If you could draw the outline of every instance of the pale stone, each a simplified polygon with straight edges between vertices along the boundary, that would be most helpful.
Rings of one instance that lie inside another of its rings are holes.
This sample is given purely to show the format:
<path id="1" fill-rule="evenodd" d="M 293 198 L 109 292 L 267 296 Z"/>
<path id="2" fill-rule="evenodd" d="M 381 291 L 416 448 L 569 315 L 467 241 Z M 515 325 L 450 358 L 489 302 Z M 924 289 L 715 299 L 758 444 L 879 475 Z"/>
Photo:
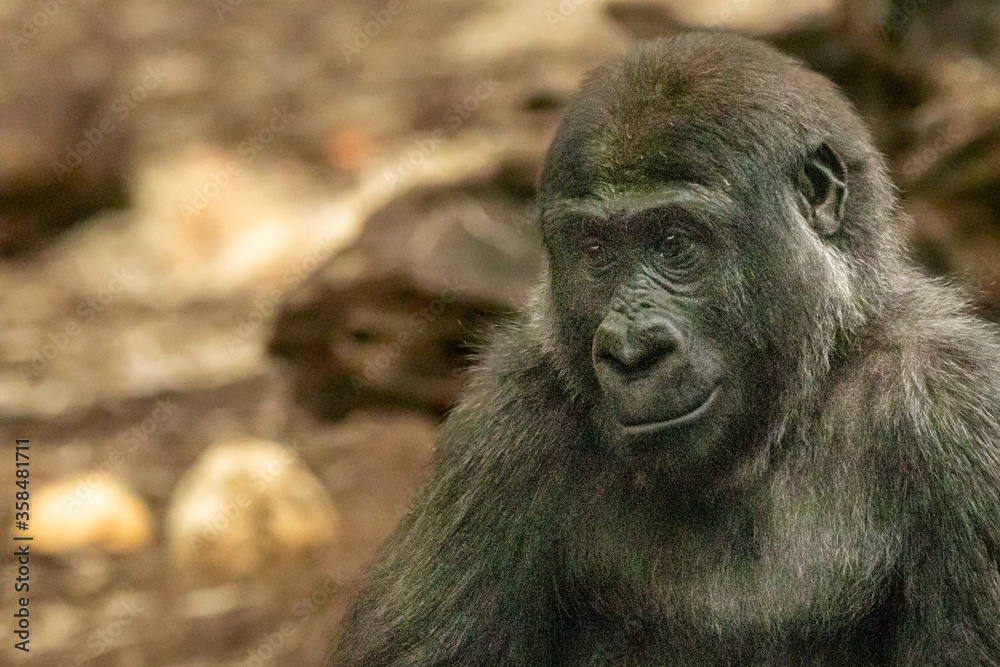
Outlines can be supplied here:
<path id="1" fill-rule="evenodd" d="M 92 471 L 41 486 L 32 493 L 30 529 L 26 534 L 35 536 L 30 548 L 35 552 L 58 554 L 92 546 L 113 552 L 129 551 L 145 546 L 150 542 L 153 531 L 153 518 L 145 502 L 121 482 L 99 471 Z"/>
<path id="2" fill-rule="evenodd" d="M 260 570 L 279 556 L 289 556 L 335 539 L 340 523 L 339 516 L 327 491 L 293 451 L 276 443 L 250 440 L 212 445 L 184 476 L 173 493 L 167 517 L 167 538 L 172 559 L 180 568 L 241 577 Z"/>

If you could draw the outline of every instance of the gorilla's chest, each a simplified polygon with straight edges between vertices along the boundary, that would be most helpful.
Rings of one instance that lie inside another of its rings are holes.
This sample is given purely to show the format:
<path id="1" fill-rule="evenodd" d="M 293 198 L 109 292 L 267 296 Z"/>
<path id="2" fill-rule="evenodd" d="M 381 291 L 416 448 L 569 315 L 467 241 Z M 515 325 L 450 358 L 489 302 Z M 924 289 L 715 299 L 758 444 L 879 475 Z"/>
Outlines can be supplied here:
<path id="1" fill-rule="evenodd" d="M 557 648 L 555 665 L 562 667 L 647 666 L 706 667 L 712 666 L 765 667 L 785 666 L 840 667 L 851 665 L 874 667 L 891 664 L 893 638 L 857 625 L 841 628 L 834 632 L 826 627 L 822 632 L 810 633 L 806 623 L 797 628 L 760 628 L 755 634 L 737 633 L 730 636 L 721 628 L 693 633 L 675 626 L 657 627 L 652 618 L 640 623 L 626 623 L 619 619 L 589 619 L 584 623 L 577 624 L 572 633 L 564 635 Z"/>
<path id="2" fill-rule="evenodd" d="M 605 496 L 602 507 L 591 506 L 589 515 L 578 516 L 563 556 L 560 601 L 567 614 L 558 639 L 564 665 L 676 664 L 681 665 L 882 664 L 880 654 L 889 651 L 899 605 L 889 562 L 894 544 L 870 530 L 860 531 L 836 512 L 837 507 L 804 504 L 797 498 L 794 512 L 780 504 L 754 502 L 763 512 L 740 512 L 711 517 L 664 521 L 659 514 Z"/>

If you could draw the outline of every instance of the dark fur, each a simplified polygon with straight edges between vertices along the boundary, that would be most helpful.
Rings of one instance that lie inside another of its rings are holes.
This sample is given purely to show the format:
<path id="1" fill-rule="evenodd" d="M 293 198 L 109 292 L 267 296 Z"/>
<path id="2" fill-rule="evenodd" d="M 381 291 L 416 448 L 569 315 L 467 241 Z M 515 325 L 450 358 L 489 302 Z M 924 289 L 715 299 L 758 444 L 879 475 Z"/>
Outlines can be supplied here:
<path id="1" fill-rule="evenodd" d="M 995 330 L 969 316 L 959 294 L 908 269 L 891 226 L 898 213 L 883 161 L 849 105 L 828 82 L 760 43 L 721 33 L 688 33 L 658 41 L 589 74 L 555 138 L 543 171 L 538 205 L 551 269 L 524 322 L 507 328 L 484 354 L 464 400 L 443 426 L 429 478 L 379 556 L 343 626 L 332 665 L 894 665 L 1000 665 L 1000 351 Z M 627 221 L 637 202 L 668 192 L 700 202 L 712 222 L 713 244 L 688 284 L 657 271 L 643 217 L 624 223 L 608 242 L 624 253 L 607 268 L 583 269 L 576 230 L 594 219 Z M 609 406 L 608 371 L 601 377 L 594 336 L 613 310 L 624 318 L 616 343 L 626 344 L 654 325 L 674 330 L 681 346 L 657 359 L 679 364 L 658 392 L 630 387 L 623 406 Z M 619 436 L 622 411 L 657 397 L 679 404 L 708 381 L 698 374 L 722 379 L 724 401 L 692 429 L 643 447 Z M 843 167 L 845 200 L 831 204 L 822 190 Z M 809 172 L 814 157 L 829 169 Z"/>

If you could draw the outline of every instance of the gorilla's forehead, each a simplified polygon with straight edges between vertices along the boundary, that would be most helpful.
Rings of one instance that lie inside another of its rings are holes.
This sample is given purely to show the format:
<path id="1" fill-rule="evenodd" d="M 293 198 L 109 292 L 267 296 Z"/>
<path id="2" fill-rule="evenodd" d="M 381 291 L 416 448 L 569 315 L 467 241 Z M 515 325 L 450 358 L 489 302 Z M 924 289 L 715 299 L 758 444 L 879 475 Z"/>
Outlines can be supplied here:
<path id="1" fill-rule="evenodd" d="M 542 176 L 542 188 L 573 197 L 607 184 L 621 186 L 686 181 L 714 187 L 725 181 L 737 187 L 743 183 L 761 183 L 761 178 L 783 172 L 797 156 L 786 147 L 801 146 L 808 127 L 820 126 L 823 114 L 817 101 L 798 94 L 805 72 L 796 62 L 755 42 L 712 34 L 693 35 L 658 41 L 588 75 L 553 140 Z"/>
<path id="2" fill-rule="evenodd" d="M 685 181 L 715 188 L 724 182 L 739 184 L 745 181 L 758 182 L 770 166 L 779 166 L 785 156 L 776 155 L 772 147 L 796 143 L 771 120 L 767 132 L 778 137 L 763 136 L 762 119 L 754 119 L 752 111 L 727 104 L 721 99 L 695 106 L 690 99 L 652 99 L 644 99 L 616 102 L 604 108 L 592 110 L 591 122 L 577 124 L 570 117 L 549 151 L 568 168 L 571 176 L 596 186 L 607 184 L 626 186 Z"/>
<path id="3" fill-rule="evenodd" d="M 681 108 L 664 108 L 660 106 L 647 109 L 644 118 L 630 113 L 603 113 L 599 125 L 579 132 L 570 125 L 560 131 L 550 149 L 540 187 L 543 192 L 555 197 L 607 199 L 621 192 L 658 191 L 679 183 L 691 184 L 714 190 L 740 190 L 773 178 L 785 169 L 786 161 L 773 154 L 766 143 L 726 136 L 726 124 L 713 122 L 688 114 Z"/>

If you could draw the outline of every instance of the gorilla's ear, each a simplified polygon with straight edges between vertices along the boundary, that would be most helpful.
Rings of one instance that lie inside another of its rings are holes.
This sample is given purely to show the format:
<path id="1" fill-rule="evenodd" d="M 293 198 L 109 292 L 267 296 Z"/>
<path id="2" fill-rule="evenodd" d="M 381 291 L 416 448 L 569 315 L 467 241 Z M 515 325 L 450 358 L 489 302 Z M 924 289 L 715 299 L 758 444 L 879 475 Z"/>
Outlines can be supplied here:
<path id="1" fill-rule="evenodd" d="M 822 236 L 830 236 L 838 230 L 842 221 L 847 194 L 846 171 L 844 164 L 828 144 L 823 143 L 808 155 L 798 179 L 798 191 L 802 214 L 816 232 Z"/>

